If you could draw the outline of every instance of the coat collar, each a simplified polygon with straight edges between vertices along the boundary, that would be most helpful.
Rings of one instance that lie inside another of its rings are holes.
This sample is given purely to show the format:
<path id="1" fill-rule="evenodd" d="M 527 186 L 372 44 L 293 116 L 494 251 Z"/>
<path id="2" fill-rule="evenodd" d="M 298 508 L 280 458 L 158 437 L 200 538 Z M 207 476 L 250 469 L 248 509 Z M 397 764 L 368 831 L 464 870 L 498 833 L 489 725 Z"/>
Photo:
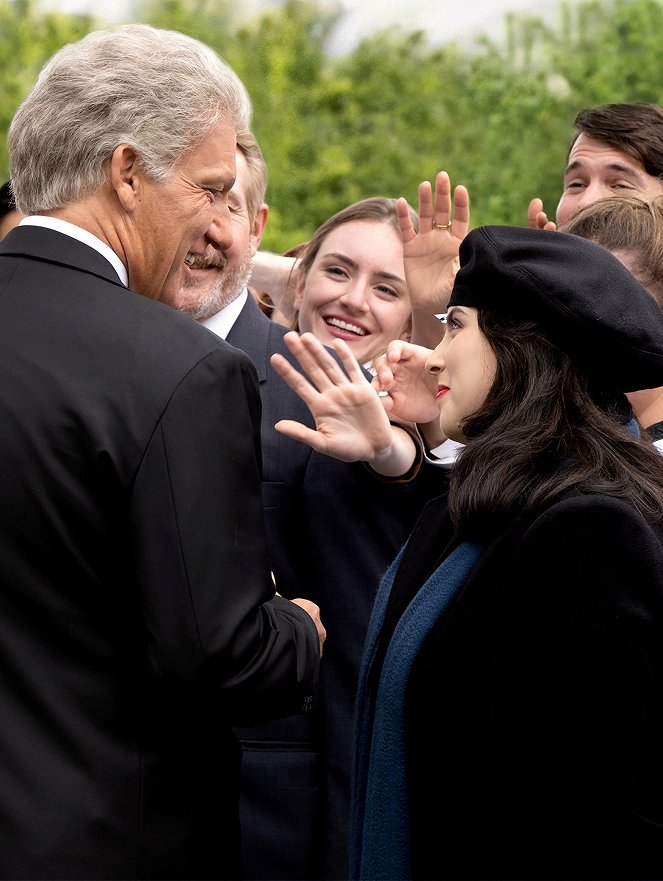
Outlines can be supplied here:
<path id="1" fill-rule="evenodd" d="M 18 256 L 77 269 L 89 273 L 126 289 L 109 262 L 96 250 L 71 237 L 47 228 L 27 225 L 14 227 L 0 243 L 0 256 Z"/>

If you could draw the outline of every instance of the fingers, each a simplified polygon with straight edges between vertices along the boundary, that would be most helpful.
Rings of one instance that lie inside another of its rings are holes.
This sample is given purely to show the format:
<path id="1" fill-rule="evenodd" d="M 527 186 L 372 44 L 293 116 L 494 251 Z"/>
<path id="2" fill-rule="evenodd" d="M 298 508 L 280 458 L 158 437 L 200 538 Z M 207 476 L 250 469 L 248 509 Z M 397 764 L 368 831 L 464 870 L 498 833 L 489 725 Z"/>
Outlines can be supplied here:
<path id="1" fill-rule="evenodd" d="M 408 361 L 415 357 L 419 351 L 428 351 L 419 346 L 415 345 L 403 340 L 394 340 L 389 343 L 385 352 L 381 353 L 373 359 L 373 366 L 375 373 L 375 380 L 371 383 L 378 392 L 391 388 L 394 381 L 394 365 Z"/>
<path id="2" fill-rule="evenodd" d="M 273 368 L 284 380 L 287 384 L 304 402 L 310 408 L 313 404 L 316 397 L 317 391 L 305 376 L 288 362 L 286 358 L 280 354 L 274 353 L 270 358 L 270 362 Z"/>
<path id="3" fill-rule="evenodd" d="M 467 234 L 469 228 L 470 214 L 470 208 L 469 193 L 467 189 L 464 185 L 457 185 L 454 191 L 454 201 L 453 220 L 451 230 L 452 234 L 459 239 L 463 239 Z"/>
<path id="4" fill-rule="evenodd" d="M 448 225 L 451 220 L 451 186 L 448 172 L 442 171 L 436 175 L 435 184 L 435 207 L 432 222 L 438 226 L 444 227 Z"/>
<path id="5" fill-rule="evenodd" d="M 368 383 L 361 366 L 355 357 L 348 344 L 342 340 L 335 340 L 333 346 L 341 358 L 345 370 L 350 381 L 356 383 Z"/>
<path id="6" fill-rule="evenodd" d="M 447 171 L 441 171 L 436 175 L 435 184 L 435 200 L 433 206 L 431 186 L 428 182 L 421 182 L 419 190 L 419 202 L 420 228 L 424 230 L 431 228 L 449 231 L 452 236 L 462 240 L 468 232 L 470 215 L 469 208 L 469 194 L 467 188 L 462 185 L 457 185 L 453 193 L 453 217 L 452 219 L 451 183 Z"/>
<path id="7" fill-rule="evenodd" d="M 406 361 L 413 357 L 422 347 L 404 340 L 394 340 L 388 344 L 386 352 L 386 357 L 389 363 L 395 364 L 401 361 Z"/>
<path id="8" fill-rule="evenodd" d="M 344 372 L 338 363 L 315 336 L 309 332 L 300 335 L 294 332 L 290 332 L 283 337 L 289 349 L 296 358 L 301 367 L 318 390 L 322 391 L 331 387 L 348 381 Z"/>
<path id="9" fill-rule="evenodd" d="M 543 201 L 538 197 L 531 200 L 528 207 L 528 226 L 531 228 L 540 228 L 537 216 L 543 213 Z"/>
<path id="10" fill-rule="evenodd" d="M 410 214 L 408 202 L 405 198 L 401 197 L 397 200 L 396 206 L 396 210 L 401 233 L 402 241 L 405 243 L 411 241 L 416 235 L 413 223 Z"/>

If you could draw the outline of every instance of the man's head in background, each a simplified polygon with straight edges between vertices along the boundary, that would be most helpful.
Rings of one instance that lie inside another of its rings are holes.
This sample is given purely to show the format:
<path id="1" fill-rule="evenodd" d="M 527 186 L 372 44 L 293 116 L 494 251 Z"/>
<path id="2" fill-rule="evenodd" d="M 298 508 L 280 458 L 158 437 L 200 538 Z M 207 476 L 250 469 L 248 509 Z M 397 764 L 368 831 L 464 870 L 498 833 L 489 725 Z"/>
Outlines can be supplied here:
<path id="1" fill-rule="evenodd" d="M 645 199 L 651 199 L 663 194 L 663 108 L 655 104 L 641 103 L 612 103 L 581 110 L 575 118 L 575 134 L 568 150 L 563 192 L 557 207 L 556 217 L 558 226 L 565 224 L 574 213 L 599 199 L 611 196 L 633 196 Z"/>
<path id="2" fill-rule="evenodd" d="M 200 322 L 211 317 L 237 298 L 246 287 L 251 274 L 252 259 L 259 247 L 267 220 L 268 208 L 264 201 L 267 182 L 267 171 L 262 152 L 254 136 L 249 132 L 239 132 L 237 138 L 236 163 L 236 181 L 229 194 L 229 203 L 233 232 L 233 241 L 230 247 L 222 251 L 208 247 L 205 251 L 189 252 L 185 260 L 190 272 L 174 306 Z"/>
<path id="3" fill-rule="evenodd" d="M 583 237 L 603 246 L 614 254 L 649 293 L 663 311 L 663 197 L 649 200 L 631 196 L 613 196 L 604 199 L 600 199 L 582 208 L 570 218 L 560 230 Z M 648 388 L 627 394 L 641 427 L 651 430 L 656 429 L 655 439 L 662 435 L 659 431 L 663 426 L 663 388 Z M 628 313 L 629 305 L 626 301 L 623 310 Z"/>

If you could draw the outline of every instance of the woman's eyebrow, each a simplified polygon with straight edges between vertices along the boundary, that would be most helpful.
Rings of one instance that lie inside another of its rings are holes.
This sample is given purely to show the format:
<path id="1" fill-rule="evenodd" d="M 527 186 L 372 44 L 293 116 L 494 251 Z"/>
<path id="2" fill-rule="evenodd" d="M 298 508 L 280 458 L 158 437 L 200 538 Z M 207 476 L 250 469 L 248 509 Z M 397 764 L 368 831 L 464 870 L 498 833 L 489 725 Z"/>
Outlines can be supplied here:
<path id="1" fill-rule="evenodd" d="M 359 264 L 344 254 L 334 252 L 328 252 L 323 255 L 324 258 L 331 258 L 344 263 L 354 270 L 359 270 Z M 398 275 L 381 270 L 377 270 L 374 274 L 382 278 L 403 284 L 405 284 L 405 279 Z"/>

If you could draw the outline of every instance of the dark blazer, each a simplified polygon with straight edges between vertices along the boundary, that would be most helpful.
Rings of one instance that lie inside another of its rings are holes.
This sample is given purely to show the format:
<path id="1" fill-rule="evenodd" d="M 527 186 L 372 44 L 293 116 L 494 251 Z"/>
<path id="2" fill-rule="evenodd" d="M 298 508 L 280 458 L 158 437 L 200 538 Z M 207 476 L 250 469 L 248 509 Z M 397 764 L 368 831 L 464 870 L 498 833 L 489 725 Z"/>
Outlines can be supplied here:
<path id="1" fill-rule="evenodd" d="M 341 879 L 347 877 L 347 842 L 352 734 L 356 681 L 368 619 L 378 582 L 406 539 L 425 501 L 446 487 L 446 474 L 432 466 L 424 466 L 418 478 L 407 484 L 380 481 L 360 463 L 344 463 L 313 451 L 310 447 L 279 434 L 272 426 L 283 417 L 314 425 L 308 408 L 272 368 L 268 359 L 276 351 L 293 360 L 282 338 L 288 330 L 268 320 L 250 297 L 226 339 L 249 355 L 258 373 L 262 403 L 263 489 L 270 555 L 278 589 L 284 596 L 307 596 L 319 604 L 327 631 L 317 708 L 313 714 L 238 732 L 243 742 L 242 811 L 245 861 L 248 879 Z"/>
<path id="2" fill-rule="evenodd" d="M 239 747 L 229 725 L 296 712 L 310 699 L 318 671 L 318 638 L 309 615 L 273 595 L 267 555 L 259 476 L 259 394 L 250 360 L 179 312 L 126 290 L 102 255 L 65 235 L 44 228 L 18 227 L 0 243 L 0 709 L 0 877 L 15 879 L 237 878 L 238 866 L 238 793 Z"/>
<path id="3" fill-rule="evenodd" d="M 414 879 L 663 879 L 663 533 L 624 500 L 573 491 L 534 517 L 512 521 L 486 548 L 469 577 L 422 646 L 408 680 L 405 702 L 405 750 Z M 392 587 L 383 637 L 390 632 L 414 593 L 437 564 L 453 533 L 442 499 L 428 506 L 409 541 Z M 389 806 L 373 804 L 368 810 L 389 810 Z M 370 681 L 375 684 L 380 668 L 372 670 Z"/>

